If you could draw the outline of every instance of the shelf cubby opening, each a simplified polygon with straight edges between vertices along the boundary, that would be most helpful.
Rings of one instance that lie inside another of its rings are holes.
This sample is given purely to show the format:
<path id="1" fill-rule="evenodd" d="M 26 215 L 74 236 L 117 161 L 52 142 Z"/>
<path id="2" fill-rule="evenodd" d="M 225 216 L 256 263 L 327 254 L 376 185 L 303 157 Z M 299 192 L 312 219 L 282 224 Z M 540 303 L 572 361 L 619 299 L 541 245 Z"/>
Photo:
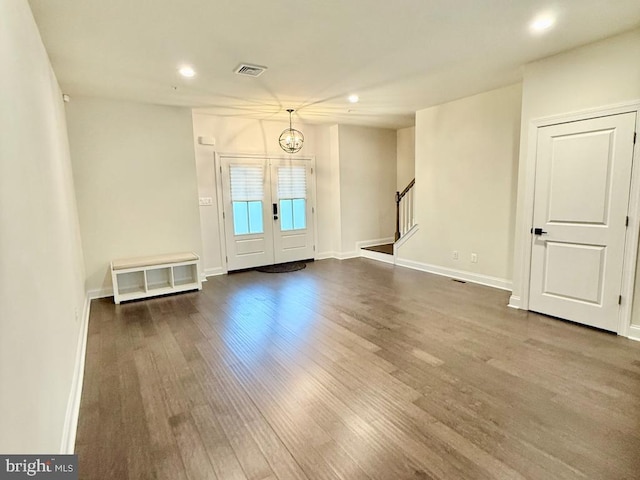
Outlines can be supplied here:
<path id="1" fill-rule="evenodd" d="M 197 270 L 196 265 L 183 265 L 179 266 L 173 266 L 174 285 L 178 286 L 183 285 L 197 283 Z"/>
<path id="2" fill-rule="evenodd" d="M 144 273 L 141 271 L 134 272 L 122 273 L 117 274 L 118 282 L 118 293 L 122 295 L 145 292 L 145 282 Z"/>
<path id="3" fill-rule="evenodd" d="M 172 288 L 171 267 L 166 267 L 164 268 L 150 269 L 146 271 L 147 285 L 147 290 L 153 290 L 167 288 Z"/>

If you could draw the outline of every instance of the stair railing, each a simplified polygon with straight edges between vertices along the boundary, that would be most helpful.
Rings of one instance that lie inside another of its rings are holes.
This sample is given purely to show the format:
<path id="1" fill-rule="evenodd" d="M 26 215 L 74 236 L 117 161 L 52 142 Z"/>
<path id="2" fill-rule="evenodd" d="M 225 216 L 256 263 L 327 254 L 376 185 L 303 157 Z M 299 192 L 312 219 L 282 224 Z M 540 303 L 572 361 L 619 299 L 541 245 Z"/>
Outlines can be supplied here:
<path id="1" fill-rule="evenodd" d="M 402 192 L 396 192 L 396 225 L 395 240 L 398 240 L 412 228 L 415 224 L 414 193 L 415 177 Z"/>

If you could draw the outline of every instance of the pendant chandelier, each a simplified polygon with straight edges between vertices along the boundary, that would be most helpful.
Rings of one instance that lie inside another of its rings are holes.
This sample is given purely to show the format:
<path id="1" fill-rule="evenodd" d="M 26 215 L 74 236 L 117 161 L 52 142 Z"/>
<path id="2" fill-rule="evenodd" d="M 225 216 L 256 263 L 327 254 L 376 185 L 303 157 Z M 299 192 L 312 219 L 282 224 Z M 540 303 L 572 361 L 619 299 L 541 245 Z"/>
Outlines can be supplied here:
<path id="1" fill-rule="evenodd" d="M 295 111 L 292 109 L 288 109 L 287 111 L 290 117 L 290 124 L 289 128 L 284 130 L 281 134 L 279 138 L 279 143 L 281 148 L 286 152 L 291 154 L 296 153 L 301 150 L 304 142 L 304 135 L 298 130 L 292 128 L 292 113 Z"/>

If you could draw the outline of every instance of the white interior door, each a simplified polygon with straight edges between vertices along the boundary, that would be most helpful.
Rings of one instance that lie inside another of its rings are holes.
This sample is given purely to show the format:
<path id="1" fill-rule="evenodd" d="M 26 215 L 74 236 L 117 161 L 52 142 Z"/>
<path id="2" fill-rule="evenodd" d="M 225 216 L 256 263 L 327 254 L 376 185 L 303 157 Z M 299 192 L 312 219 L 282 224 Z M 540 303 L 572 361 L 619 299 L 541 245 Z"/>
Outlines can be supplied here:
<path id="1" fill-rule="evenodd" d="M 627 216 L 632 166 L 635 113 L 628 113 L 544 127 L 538 129 L 529 307 L 532 310 L 611 331 L 617 330 Z"/>
<path id="2" fill-rule="evenodd" d="M 314 203 L 312 183 L 312 161 L 301 159 L 281 159 L 221 157 L 224 227 L 227 252 L 227 267 L 229 271 L 314 258 Z"/>
<path id="3" fill-rule="evenodd" d="M 310 186 L 311 182 L 312 168 L 310 160 L 272 160 L 271 165 L 272 191 L 272 206 L 274 214 L 274 251 L 275 263 L 281 263 L 314 258 L 313 190 Z"/>
<path id="4" fill-rule="evenodd" d="M 273 235 L 273 225 L 271 219 L 271 191 L 270 172 L 266 160 L 257 158 L 228 158 L 224 157 L 222 162 L 223 206 L 228 270 L 237 270 L 272 264 L 274 263 Z"/>

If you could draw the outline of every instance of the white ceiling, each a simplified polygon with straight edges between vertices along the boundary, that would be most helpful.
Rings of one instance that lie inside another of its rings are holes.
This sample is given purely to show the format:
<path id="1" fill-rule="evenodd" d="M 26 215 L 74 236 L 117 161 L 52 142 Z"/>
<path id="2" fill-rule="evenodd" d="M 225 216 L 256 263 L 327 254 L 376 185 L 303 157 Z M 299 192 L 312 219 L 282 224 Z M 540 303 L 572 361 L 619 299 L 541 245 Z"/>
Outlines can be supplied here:
<path id="1" fill-rule="evenodd" d="M 297 109 L 295 121 L 314 123 L 344 123 L 397 128 L 413 125 L 415 110 L 519 81 L 523 64 L 630 29 L 640 24 L 640 0 L 176 0 L 29 0 L 62 90 L 71 95 L 89 95 L 170 105 L 197 107 L 218 115 L 287 120 L 286 108 Z M 547 11 L 557 16 L 556 26 L 542 35 L 531 35 L 528 25 L 536 15 Z M 269 67 L 260 78 L 239 77 L 232 72 L 241 61 Z M 176 70 L 183 64 L 191 64 L 198 73 L 194 79 L 181 79 Z M 352 106 L 346 96 L 357 92 L 361 102 Z"/>

